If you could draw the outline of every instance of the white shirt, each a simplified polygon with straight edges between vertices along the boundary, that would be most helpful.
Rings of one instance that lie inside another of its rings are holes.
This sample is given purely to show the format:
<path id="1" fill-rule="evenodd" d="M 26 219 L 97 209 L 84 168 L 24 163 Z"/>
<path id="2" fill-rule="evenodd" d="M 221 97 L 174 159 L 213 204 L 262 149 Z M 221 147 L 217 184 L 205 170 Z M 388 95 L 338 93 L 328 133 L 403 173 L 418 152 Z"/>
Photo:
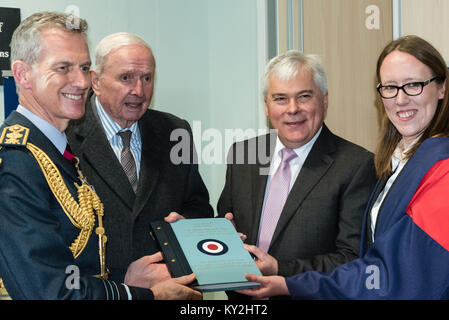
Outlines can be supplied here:
<path id="1" fill-rule="evenodd" d="M 291 190 L 302 167 L 315 142 L 322 131 L 322 126 L 312 139 L 306 144 L 298 148 L 292 150 L 298 155 L 289 162 L 290 166 L 291 174 L 291 178 L 289 187 L 289 191 Z M 262 208 L 262 213 L 263 213 L 268 192 L 272 177 L 275 173 L 280 165 L 282 160 L 282 154 L 281 150 L 286 148 L 280 140 L 278 136 L 277 138 L 273 156 L 271 160 L 268 178 L 265 191 L 264 202 Z"/>

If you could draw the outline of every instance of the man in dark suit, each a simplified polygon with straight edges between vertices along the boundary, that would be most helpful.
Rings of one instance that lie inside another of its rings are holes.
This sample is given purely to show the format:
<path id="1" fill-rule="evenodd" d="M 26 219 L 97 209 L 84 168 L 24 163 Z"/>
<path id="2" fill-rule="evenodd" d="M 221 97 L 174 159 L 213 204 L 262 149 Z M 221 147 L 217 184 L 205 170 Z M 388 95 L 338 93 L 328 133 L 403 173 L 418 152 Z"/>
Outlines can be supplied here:
<path id="1" fill-rule="evenodd" d="M 286 276 L 310 270 L 329 272 L 337 266 L 358 257 L 363 211 L 375 182 L 375 175 L 372 153 L 331 133 L 324 123 L 328 102 L 326 75 L 318 59 L 312 55 L 304 55 L 294 50 L 273 59 L 267 66 L 265 77 L 265 93 L 266 113 L 276 132 L 234 144 L 230 153 L 225 186 L 218 203 L 218 214 L 232 220 L 238 230 L 251 246 L 247 246 L 248 250 L 257 257 L 256 261 L 263 274 L 278 274 Z"/>
<path id="2" fill-rule="evenodd" d="M 170 216 L 170 219 L 205 217 L 213 217 L 213 210 L 209 203 L 208 192 L 200 176 L 197 165 L 193 163 L 195 150 L 191 143 L 188 163 L 177 164 L 171 157 L 171 150 L 179 141 L 171 141 L 171 133 L 177 129 L 183 129 L 191 135 L 191 129 L 187 122 L 170 114 L 148 109 L 153 93 L 155 69 L 155 61 L 151 48 L 140 37 L 127 33 L 118 33 L 105 37 L 96 48 L 96 70 L 91 71 L 93 94 L 88 100 L 85 116 L 78 121 L 72 122 L 68 130 L 68 140 L 73 151 L 80 159 L 81 168 L 101 198 L 108 213 L 103 220 L 109 234 L 107 249 L 108 265 L 113 276 L 123 280 L 123 275 L 116 272 L 141 256 L 152 254 L 160 250 L 151 235 L 150 222 Z M 164 264 L 160 264 L 158 272 L 161 278 L 170 276 Z M 125 131 L 129 133 L 128 142 L 123 141 L 122 135 Z"/>
<path id="3" fill-rule="evenodd" d="M 194 280 L 193 274 L 183 279 L 172 279 L 148 286 L 147 277 L 141 274 L 148 270 L 146 263 L 160 261 L 163 257 L 158 253 L 142 261 L 136 261 L 122 271 L 138 288 L 108 279 L 104 247 L 106 242 L 104 226 L 102 222 L 104 211 L 103 205 L 79 169 L 76 158 L 66 151 L 67 140 L 65 132 L 70 120 L 83 117 L 87 95 L 91 84 L 89 71 L 91 63 L 86 38 L 87 24 L 82 18 L 78 29 L 68 28 L 66 23 L 71 15 L 48 12 L 41 12 L 33 15 L 24 20 L 15 31 L 11 41 L 12 71 L 19 90 L 19 106 L 5 121 L 0 128 L 0 273 L 2 283 L 12 299 L 151 299 L 200 298 L 202 294 L 184 286 Z"/>

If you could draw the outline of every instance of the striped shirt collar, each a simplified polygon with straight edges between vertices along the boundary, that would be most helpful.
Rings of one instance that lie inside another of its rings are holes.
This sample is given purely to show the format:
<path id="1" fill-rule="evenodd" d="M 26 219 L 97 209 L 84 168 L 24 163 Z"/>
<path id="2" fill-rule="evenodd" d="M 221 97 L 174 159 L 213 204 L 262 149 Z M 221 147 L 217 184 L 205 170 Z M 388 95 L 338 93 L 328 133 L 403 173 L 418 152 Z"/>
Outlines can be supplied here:
<path id="1" fill-rule="evenodd" d="M 128 128 L 123 129 L 123 128 L 114 121 L 106 112 L 99 101 L 97 97 L 95 97 L 95 99 L 97 110 L 98 115 L 102 123 L 108 141 L 110 141 L 118 134 L 116 133 L 125 131 L 129 130 L 132 131 L 133 135 L 135 135 L 139 136 L 139 128 L 137 122 L 135 122 Z"/>

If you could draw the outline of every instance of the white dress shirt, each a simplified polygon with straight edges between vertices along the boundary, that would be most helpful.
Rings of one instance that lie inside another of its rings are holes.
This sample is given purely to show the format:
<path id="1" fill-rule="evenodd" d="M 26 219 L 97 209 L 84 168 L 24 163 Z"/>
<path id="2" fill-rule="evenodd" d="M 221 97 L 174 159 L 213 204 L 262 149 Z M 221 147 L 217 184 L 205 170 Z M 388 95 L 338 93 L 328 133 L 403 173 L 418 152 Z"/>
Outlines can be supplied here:
<path id="1" fill-rule="evenodd" d="M 297 156 L 289 162 L 290 166 L 291 174 L 291 178 L 289 187 L 289 191 L 291 190 L 301 169 L 315 142 L 322 131 L 322 126 L 310 141 L 304 145 L 296 149 L 293 149 Z M 281 163 L 282 159 L 282 154 L 281 150 L 286 148 L 278 137 L 277 138 L 273 156 L 271 160 L 270 165 L 269 173 L 267 181 L 262 209 L 262 214 L 263 214 L 265 206 L 267 195 L 271 181 L 272 176 L 274 175 Z"/>

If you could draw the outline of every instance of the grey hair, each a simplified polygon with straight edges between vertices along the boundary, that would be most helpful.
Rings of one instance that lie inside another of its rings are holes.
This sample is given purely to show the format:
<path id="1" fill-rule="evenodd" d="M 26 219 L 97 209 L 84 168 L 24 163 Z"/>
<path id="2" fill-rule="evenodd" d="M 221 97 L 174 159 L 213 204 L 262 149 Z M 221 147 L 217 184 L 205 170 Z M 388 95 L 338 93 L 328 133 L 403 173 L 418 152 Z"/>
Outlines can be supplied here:
<path id="1" fill-rule="evenodd" d="M 86 40 L 88 26 L 87 21 L 78 17 L 76 26 L 71 23 L 74 17 L 71 14 L 45 11 L 43 12 L 36 13 L 23 20 L 13 34 L 11 42 L 11 62 L 19 60 L 23 61 L 32 66 L 37 62 L 43 47 L 41 36 L 42 31 L 47 29 L 56 28 L 67 32 L 76 33 L 80 33 Z"/>
<path id="2" fill-rule="evenodd" d="M 262 85 L 264 98 L 267 99 L 267 94 L 269 79 L 272 74 L 274 74 L 281 80 L 285 81 L 295 77 L 301 68 L 305 68 L 313 73 L 313 78 L 316 84 L 324 95 L 328 93 L 327 79 L 324 67 L 319 56 L 315 54 L 304 54 L 295 50 L 290 50 L 283 54 L 277 56 L 270 60 L 266 67 Z"/>
<path id="3" fill-rule="evenodd" d="M 123 32 L 119 32 L 107 36 L 100 41 L 95 50 L 95 56 L 96 64 L 95 69 L 97 73 L 101 76 L 104 70 L 107 61 L 107 57 L 110 52 L 114 49 L 124 46 L 131 45 L 140 45 L 145 47 L 152 51 L 150 46 L 142 39 L 136 35 L 129 33 Z"/>

